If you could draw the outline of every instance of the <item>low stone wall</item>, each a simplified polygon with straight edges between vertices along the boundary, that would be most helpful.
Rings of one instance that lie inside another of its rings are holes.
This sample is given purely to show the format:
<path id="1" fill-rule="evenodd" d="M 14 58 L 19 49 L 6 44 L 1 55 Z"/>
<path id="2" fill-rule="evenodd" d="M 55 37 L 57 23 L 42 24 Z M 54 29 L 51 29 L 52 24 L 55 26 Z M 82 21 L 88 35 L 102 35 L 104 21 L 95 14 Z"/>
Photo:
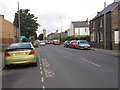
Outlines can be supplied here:
<path id="1" fill-rule="evenodd" d="M 103 44 L 91 43 L 91 47 L 104 49 L 104 45 Z"/>

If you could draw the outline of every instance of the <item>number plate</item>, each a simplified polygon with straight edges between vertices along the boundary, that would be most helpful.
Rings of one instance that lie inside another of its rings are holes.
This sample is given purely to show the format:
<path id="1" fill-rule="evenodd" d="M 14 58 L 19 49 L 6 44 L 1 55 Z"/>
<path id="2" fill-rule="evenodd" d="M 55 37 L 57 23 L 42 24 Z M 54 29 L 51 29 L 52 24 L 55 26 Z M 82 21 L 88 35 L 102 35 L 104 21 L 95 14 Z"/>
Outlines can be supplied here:
<path id="1" fill-rule="evenodd" d="M 14 53 L 13 56 L 20 56 L 27 55 L 27 53 L 23 52 L 21 53 Z"/>

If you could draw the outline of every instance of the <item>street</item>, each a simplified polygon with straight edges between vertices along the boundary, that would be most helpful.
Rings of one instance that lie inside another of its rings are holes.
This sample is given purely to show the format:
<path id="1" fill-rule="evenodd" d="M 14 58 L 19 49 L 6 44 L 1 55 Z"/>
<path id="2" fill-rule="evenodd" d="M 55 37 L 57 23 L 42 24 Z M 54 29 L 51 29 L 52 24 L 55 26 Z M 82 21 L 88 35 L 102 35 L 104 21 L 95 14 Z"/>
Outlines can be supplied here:
<path id="1" fill-rule="evenodd" d="M 5 68 L 2 72 L 2 87 L 5 88 L 118 88 L 118 57 L 103 53 L 97 52 L 93 50 L 81 50 L 69 48 L 66 48 L 61 45 L 45 45 L 47 46 L 42 46 L 38 48 L 36 48 L 36 50 L 38 54 L 38 65 L 37 67 L 33 67 L 32 65 L 21 66 L 17 66 L 9 68 Z"/>

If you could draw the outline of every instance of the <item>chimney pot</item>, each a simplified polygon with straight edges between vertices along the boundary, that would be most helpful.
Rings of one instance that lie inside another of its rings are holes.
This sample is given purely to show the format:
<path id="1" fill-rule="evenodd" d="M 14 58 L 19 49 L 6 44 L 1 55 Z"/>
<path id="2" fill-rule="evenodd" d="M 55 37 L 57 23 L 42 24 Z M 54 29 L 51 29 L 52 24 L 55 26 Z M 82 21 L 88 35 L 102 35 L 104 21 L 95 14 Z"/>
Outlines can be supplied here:
<path id="1" fill-rule="evenodd" d="M 106 2 L 104 2 L 104 8 L 106 8 Z"/>
<path id="2" fill-rule="evenodd" d="M 2 16 L 4 20 L 4 16 L 5 15 L 0 14 L 0 16 Z"/>

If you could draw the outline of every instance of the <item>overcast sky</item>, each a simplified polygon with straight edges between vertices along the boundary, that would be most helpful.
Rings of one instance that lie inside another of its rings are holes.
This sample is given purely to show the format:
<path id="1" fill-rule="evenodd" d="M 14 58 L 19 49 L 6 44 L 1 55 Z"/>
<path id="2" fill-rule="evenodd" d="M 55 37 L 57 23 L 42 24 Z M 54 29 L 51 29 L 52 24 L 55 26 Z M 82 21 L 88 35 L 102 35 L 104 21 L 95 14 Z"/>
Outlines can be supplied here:
<path id="1" fill-rule="evenodd" d="M 45 28 L 47 30 L 47 34 L 53 32 L 57 31 L 58 29 L 60 33 L 61 24 L 61 20 L 60 17 L 62 17 L 62 27 L 63 31 L 68 29 L 70 26 L 71 21 L 83 21 L 87 19 L 85 18 L 91 19 L 98 13 L 96 12 L 103 10 L 104 6 L 104 1 L 108 5 L 115 1 L 113 0 L 19 0 L 20 5 L 20 9 L 30 9 L 30 13 L 35 14 L 36 17 L 38 17 L 38 23 L 42 26 L 38 28 L 38 34 L 42 33 L 42 30 Z M 0 14 L 4 14 L 5 19 L 6 19 L 11 22 L 13 22 L 15 13 L 18 9 L 18 8 L 17 4 L 18 0 L 0 0 Z"/>

